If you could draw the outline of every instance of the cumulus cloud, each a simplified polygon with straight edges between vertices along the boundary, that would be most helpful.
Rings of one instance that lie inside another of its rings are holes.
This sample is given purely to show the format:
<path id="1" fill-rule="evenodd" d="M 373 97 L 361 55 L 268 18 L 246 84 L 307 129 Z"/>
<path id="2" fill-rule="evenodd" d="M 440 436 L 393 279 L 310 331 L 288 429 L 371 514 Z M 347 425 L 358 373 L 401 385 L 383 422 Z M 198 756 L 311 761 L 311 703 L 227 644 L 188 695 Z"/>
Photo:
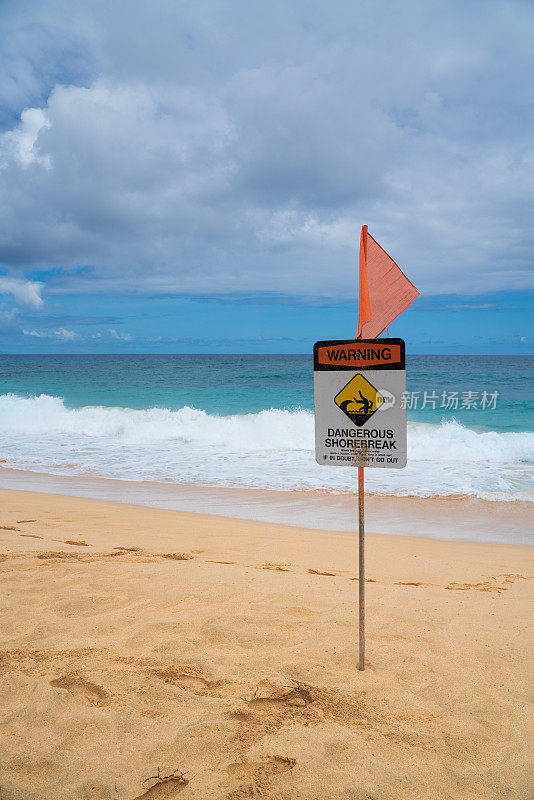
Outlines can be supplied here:
<path id="1" fill-rule="evenodd" d="M 8 167 L 11 161 L 19 162 L 22 166 L 38 163 L 50 168 L 51 166 L 50 156 L 40 156 L 35 147 L 40 132 L 50 126 L 50 122 L 42 109 L 36 108 L 27 108 L 21 114 L 21 122 L 17 127 L 5 133 L 2 140 L 3 160 L 2 166 Z"/>
<path id="2" fill-rule="evenodd" d="M 80 335 L 73 331 L 61 327 L 53 331 L 42 331 L 22 329 L 23 335 L 37 338 L 50 339 L 56 340 L 62 342 L 71 342 L 81 339 Z"/>
<path id="3" fill-rule="evenodd" d="M 43 284 L 42 283 L 0 275 L 0 296 L 11 296 L 17 302 L 22 305 L 34 309 L 40 309 L 44 304 L 42 297 Z"/>
<path id="4" fill-rule="evenodd" d="M 532 287 L 532 195 L 534 172 L 530 114 L 532 83 L 523 79 L 534 66 L 530 37 L 534 26 L 534 7 L 524 1 L 428 4 L 420 0 L 398 0 L 385 4 L 326 2 L 272 3 L 262 8 L 250 3 L 203 2 L 186 7 L 166 1 L 68 4 L 52 0 L 44 3 L 7 3 L 4 13 L 12 42 L 8 66 L 17 61 L 21 78 L 7 85 L 13 117 L 2 137 L 0 260 L 13 272 L 23 273 L 42 265 L 68 272 L 49 282 L 50 291 L 134 294 L 268 292 L 340 298 L 354 295 L 356 246 L 363 222 L 403 266 L 424 293 L 481 292 Z"/>
<path id="5" fill-rule="evenodd" d="M 133 337 L 130 333 L 126 332 L 120 332 L 115 329 L 111 328 L 107 330 L 112 339 L 124 341 L 132 341 Z"/>

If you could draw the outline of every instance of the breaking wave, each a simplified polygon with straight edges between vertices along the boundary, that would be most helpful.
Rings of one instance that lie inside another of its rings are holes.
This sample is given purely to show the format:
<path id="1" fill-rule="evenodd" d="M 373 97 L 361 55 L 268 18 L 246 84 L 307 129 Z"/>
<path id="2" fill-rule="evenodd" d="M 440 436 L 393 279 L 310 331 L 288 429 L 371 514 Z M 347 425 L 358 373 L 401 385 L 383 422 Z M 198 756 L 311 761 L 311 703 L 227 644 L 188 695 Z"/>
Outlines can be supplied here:
<path id="1" fill-rule="evenodd" d="M 68 409 L 61 398 L 47 395 L 30 397 L 6 394 L 0 396 L 0 457 L 6 467 L 68 475 L 86 475 L 133 480 L 276 489 L 307 489 L 340 492 L 354 491 L 354 471 L 349 466 L 331 469 L 317 465 L 314 460 L 314 419 L 311 411 L 271 409 L 242 415 L 218 416 L 187 406 L 174 411 L 163 408 L 142 410 L 96 406 Z M 534 432 L 475 431 L 453 421 L 440 424 L 408 423 L 408 466 L 402 470 L 373 469 L 368 471 L 368 491 L 385 494 L 428 496 L 433 495 L 468 495 L 497 500 L 533 499 Z"/>

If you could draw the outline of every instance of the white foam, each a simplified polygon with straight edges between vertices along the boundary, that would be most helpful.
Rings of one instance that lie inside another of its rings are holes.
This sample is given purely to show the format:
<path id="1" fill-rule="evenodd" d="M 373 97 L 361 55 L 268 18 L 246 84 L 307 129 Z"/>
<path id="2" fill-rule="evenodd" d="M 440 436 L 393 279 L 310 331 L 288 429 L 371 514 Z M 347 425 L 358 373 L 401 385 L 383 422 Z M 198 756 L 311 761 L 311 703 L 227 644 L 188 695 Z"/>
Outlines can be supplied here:
<path id="1" fill-rule="evenodd" d="M 354 471 L 350 468 L 326 468 L 315 464 L 313 453 L 313 415 L 310 411 L 272 409 L 244 415 L 218 416 L 187 406 L 176 411 L 160 408 L 145 410 L 91 406 L 75 409 L 66 408 L 61 398 L 44 395 L 28 398 L 7 394 L 0 396 L 1 457 L 5 466 L 61 474 L 81 474 L 132 480 L 148 480 L 279 489 L 310 489 L 344 492 L 354 490 Z M 454 421 L 438 425 L 409 423 L 408 466 L 403 470 L 368 470 L 368 491 L 419 496 L 465 494 L 491 499 L 533 499 L 534 433 L 507 433 L 473 431 Z"/>

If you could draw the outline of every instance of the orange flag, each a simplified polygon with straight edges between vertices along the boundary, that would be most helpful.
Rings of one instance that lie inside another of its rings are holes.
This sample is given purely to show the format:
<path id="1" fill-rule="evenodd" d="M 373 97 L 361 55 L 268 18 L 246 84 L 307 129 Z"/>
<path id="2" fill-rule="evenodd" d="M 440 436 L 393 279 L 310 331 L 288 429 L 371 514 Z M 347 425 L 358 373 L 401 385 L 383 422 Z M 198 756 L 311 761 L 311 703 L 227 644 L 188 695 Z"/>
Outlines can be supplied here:
<path id="1" fill-rule="evenodd" d="M 401 314 L 419 295 L 419 291 L 404 274 L 398 265 L 374 239 L 368 232 L 366 224 L 361 231 L 359 262 L 359 309 L 358 328 L 356 338 L 377 338 L 395 318 Z"/>

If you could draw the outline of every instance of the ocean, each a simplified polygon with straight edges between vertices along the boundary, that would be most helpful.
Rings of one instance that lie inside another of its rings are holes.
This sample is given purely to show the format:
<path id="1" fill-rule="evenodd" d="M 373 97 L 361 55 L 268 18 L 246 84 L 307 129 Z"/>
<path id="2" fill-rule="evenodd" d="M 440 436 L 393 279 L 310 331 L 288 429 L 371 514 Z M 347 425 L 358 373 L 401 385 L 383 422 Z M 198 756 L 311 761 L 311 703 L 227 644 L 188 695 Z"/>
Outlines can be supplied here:
<path id="1" fill-rule="evenodd" d="M 354 471 L 351 467 L 324 468 L 314 461 L 313 388 L 312 355 L 0 355 L 0 457 L 3 467 L 58 475 L 85 476 L 186 485 L 284 490 L 309 490 L 340 494 L 354 492 Z M 533 392 L 534 356 L 412 356 L 407 359 L 408 465 L 404 470 L 367 469 L 367 492 L 386 495 L 429 497 L 469 496 L 490 500 L 533 500 L 534 431 Z"/>

